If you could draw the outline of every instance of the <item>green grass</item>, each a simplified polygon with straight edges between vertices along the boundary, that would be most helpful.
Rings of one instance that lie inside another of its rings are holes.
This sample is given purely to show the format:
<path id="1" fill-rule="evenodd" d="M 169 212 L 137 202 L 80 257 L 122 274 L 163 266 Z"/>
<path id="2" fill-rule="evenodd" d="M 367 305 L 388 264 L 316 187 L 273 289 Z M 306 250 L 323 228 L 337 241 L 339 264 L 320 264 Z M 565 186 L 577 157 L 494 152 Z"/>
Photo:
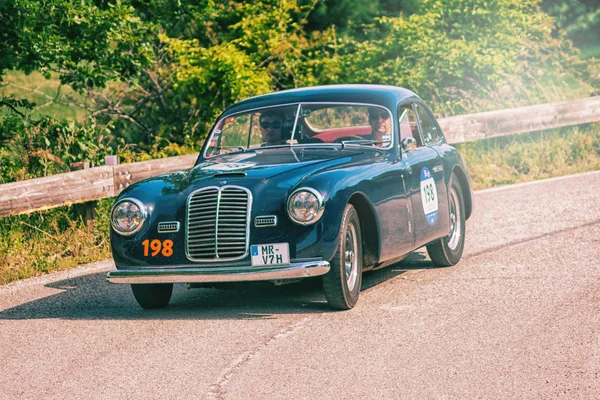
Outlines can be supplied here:
<path id="1" fill-rule="evenodd" d="M 13 96 L 18 99 L 24 98 L 36 104 L 35 108 L 31 112 L 30 116 L 35 119 L 41 115 L 48 115 L 60 120 L 69 120 L 82 121 L 89 116 L 89 112 L 85 108 L 89 106 L 89 100 L 83 95 L 76 92 L 67 85 L 62 85 L 56 74 L 52 75 L 51 79 L 46 79 L 42 74 L 35 72 L 28 75 L 20 71 L 8 71 L 2 77 L 3 81 L 0 85 L 0 96 Z M 9 111 L 0 109 L 0 118 Z M 24 112 L 29 112 L 26 110 L 20 110 Z"/>
<path id="2" fill-rule="evenodd" d="M 72 207 L 62 207 L 43 212 L 38 212 L 27 215 L 0 218 L 0 285 L 13 281 L 65 269 L 92 262 L 106 259 L 110 257 L 108 214 L 113 200 L 106 199 L 98 202 L 96 209 L 98 217 L 93 224 L 89 225 L 80 219 L 73 216 Z"/>
<path id="3" fill-rule="evenodd" d="M 536 180 L 596 170 L 600 170 L 600 124 L 591 124 L 586 126 L 562 128 L 540 132 L 502 137 L 461 144 L 456 146 L 464 157 L 468 166 L 474 190 L 496 186 Z"/>

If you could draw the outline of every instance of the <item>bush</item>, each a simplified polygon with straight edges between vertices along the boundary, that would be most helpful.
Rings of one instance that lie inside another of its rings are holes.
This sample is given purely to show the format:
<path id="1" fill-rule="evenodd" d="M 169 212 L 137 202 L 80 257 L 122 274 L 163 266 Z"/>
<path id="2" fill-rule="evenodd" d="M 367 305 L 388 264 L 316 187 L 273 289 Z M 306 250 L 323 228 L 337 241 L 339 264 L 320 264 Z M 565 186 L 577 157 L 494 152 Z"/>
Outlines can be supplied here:
<path id="1" fill-rule="evenodd" d="M 561 100 L 588 95 L 600 82 L 597 63 L 580 61 L 569 41 L 553 37 L 553 19 L 540 11 L 536 0 L 507 0 L 490 2 L 486 0 L 427 0 L 422 2 L 415 13 L 409 16 L 381 17 L 367 27 L 367 40 L 346 39 L 338 50 L 336 73 L 328 77 L 325 83 L 344 82 L 367 82 L 402 86 L 411 89 L 430 102 L 436 110 L 446 116 Z"/>
<path id="2" fill-rule="evenodd" d="M 70 164 L 79 161 L 89 161 L 97 165 L 103 164 L 104 157 L 117 151 L 124 147 L 121 141 L 121 146 L 116 145 L 112 139 L 111 126 L 98 124 L 92 118 L 83 125 L 74 122 L 59 121 L 49 117 L 43 117 L 38 120 L 32 120 L 18 116 L 12 115 L 0 121 L 0 184 L 20 180 L 56 174 L 70 171 Z"/>

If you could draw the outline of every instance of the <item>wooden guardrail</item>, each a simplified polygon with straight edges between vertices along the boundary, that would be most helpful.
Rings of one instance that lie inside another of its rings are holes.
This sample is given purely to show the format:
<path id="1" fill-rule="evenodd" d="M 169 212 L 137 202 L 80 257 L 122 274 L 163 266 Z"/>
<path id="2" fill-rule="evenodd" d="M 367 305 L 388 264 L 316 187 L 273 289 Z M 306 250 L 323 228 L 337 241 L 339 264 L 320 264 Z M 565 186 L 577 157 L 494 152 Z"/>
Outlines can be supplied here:
<path id="1" fill-rule="evenodd" d="M 132 183 L 163 173 L 190 168 L 196 159 L 197 154 L 134 163 L 95 167 L 78 171 L 0 185 L 0 217 L 14 215 L 96 200 L 115 196 Z M 564 102 L 458 116 L 439 120 L 440 125 L 449 143 L 457 143 L 483 139 L 493 137 L 600 121 L 600 96 Z"/>
<path id="2" fill-rule="evenodd" d="M 119 165 L 94 167 L 82 170 L 0 185 L 0 217 L 14 215 L 107 198 L 115 196 L 126 187 L 137 181 L 167 172 L 189 168 L 193 165 L 197 158 L 196 154 Z"/>
<path id="3" fill-rule="evenodd" d="M 569 101 L 545 104 L 519 108 L 486 112 L 452 117 L 438 120 L 443 132 L 449 143 L 459 143 L 518 133 L 523 133 L 600 121 L 600 96 Z"/>

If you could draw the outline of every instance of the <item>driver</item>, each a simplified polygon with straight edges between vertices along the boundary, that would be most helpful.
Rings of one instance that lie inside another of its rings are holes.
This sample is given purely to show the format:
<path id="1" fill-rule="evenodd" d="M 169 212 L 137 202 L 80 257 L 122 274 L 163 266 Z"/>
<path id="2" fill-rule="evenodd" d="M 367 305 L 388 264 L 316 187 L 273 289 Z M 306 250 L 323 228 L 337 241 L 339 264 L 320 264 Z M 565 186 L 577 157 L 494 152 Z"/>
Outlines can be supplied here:
<path id="1" fill-rule="evenodd" d="M 376 143 L 376 147 L 381 147 L 385 144 L 391 140 L 391 119 L 390 115 L 388 111 L 382 108 L 369 107 L 368 112 L 368 116 L 369 124 L 371 127 L 371 139 L 377 142 L 384 142 L 382 143 Z"/>
<path id="2" fill-rule="evenodd" d="M 282 144 L 282 137 L 283 117 L 279 112 L 275 111 L 268 111 L 261 114 L 259 120 L 262 142 L 263 140 L 262 146 L 269 146 L 278 145 Z"/>

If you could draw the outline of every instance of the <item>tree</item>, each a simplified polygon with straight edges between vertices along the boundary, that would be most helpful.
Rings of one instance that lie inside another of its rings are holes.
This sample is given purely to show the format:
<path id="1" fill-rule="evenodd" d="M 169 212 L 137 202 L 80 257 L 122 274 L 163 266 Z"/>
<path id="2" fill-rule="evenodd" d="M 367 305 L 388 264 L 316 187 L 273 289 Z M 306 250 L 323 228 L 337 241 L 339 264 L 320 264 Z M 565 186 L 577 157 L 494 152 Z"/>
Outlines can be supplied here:
<path id="1" fill-rule="evenodd" d="M 147 42 L 154 32 L 153 26 L 144 24 L 136 14 L 136 10 L 126 2 L 83 1 L 53 0 L 42 1 L 30 0 L 5 0 L 0 5 L 0 19 L 4 22 L 0 27 L 0 72 L 6 69 L 19 69 L 28 73 L 35 70 L 47 74 L 51 71 L 59 72 L 61 81 L 78 89 L 104 87 L 110 80 L 121 80 L 136 76 L 143 67 L 152 64 L 152 51 Z"/>
<path id="2" fill-rule="evenodd" d="M 566 34 L 574 43 L 577 47 L 596 47 L 594 54 L 596 57 L 600 57 L 600 52 L 597 48 L 600 43 L 600 11 L 597 0 L 543 0 L 541 4 L 543 10 L 556 19 L 557 26 L 565 30 Z"/>
<path id="3" fill-rule="evenodd" d="M 378 17 L 366 28 L 366 40 L 346 39 L 338 53 L 335 71 L 327 83 L 340 82 L 363 82 L 388 84 L 408 87 L 435 104 L 438 111 L 452 114 L 489 109 L 491 103 L 498 108 L 556 100 L 556 87 L 577 88 L 586 96 L 599 81 L 597 65 L 581 62 L 569 42 L 552 36 L 553 20 L 541 11 L 536 0 L 423 0 L 411 16 Z"/>

